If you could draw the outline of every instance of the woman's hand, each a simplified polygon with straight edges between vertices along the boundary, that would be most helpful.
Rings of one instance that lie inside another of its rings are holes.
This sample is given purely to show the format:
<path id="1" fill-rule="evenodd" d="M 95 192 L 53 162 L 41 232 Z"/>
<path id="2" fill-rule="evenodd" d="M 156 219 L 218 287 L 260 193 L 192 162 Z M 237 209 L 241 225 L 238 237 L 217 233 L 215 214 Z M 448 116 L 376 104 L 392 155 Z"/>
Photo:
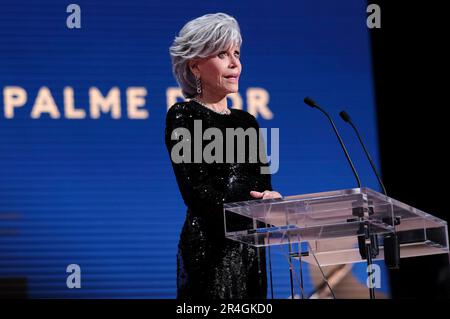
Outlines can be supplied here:
<path id="1" fill-rule="evenodd" d="M 282 196 L 279 192 L 266 190 L 264 192 L 252 191 L 250 193 L 251 196 L 255 198 L 262 199 L 269 199 L 278 198 L 282 198 Z"/>

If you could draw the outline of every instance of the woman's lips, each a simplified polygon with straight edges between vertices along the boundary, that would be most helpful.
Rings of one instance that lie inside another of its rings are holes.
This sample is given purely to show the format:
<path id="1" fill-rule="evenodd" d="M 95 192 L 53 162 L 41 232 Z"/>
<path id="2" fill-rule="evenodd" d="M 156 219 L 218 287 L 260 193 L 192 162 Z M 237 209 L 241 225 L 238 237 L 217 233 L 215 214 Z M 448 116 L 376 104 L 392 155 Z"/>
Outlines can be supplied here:
<path id="1" fill-rule="evenodd" d="M 239 77 L 232 76 L 230 77 L 226 77 L 224 78 L 231 82 L 238 82 L 239 78 Z"/>

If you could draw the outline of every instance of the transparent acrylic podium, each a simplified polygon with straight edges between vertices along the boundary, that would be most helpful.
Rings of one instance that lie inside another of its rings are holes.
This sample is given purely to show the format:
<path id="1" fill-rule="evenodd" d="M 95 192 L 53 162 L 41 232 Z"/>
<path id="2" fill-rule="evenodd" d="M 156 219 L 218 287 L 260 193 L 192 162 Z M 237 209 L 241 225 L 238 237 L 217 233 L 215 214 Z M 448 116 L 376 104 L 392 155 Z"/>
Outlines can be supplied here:
<path id="1" fill-rule="evenodd" d="M 289 245 L 289 258 L 296 258 L 319 267 L 352 263 L 383 259 L 391 268 L 396 268 L 396 259 L 419 256 L 449 253 L 447 222 L 368 188 L 350 189 L 284 197 L 280 199 L 254 200 L 224 204 L 225 236 L 230 239 L 258 247 L 267 247 L 275 245 Z M 302 249 L 295 254 L 291 249 L 291 245 L 297 243 L 299 247 L 307 247 L 306 251 Z M 371 245 L 366 251 L 366 244 Z"/>

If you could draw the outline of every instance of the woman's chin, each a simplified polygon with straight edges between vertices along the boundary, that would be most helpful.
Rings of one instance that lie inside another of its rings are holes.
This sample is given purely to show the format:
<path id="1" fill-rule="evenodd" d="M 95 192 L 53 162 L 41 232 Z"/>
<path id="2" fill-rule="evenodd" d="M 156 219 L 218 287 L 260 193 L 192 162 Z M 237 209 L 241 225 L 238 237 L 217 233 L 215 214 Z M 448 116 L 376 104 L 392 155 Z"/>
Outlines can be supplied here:
<path id="1" fill-rule="evenodd" d="M 230 94 L 233 94 L 238 93 L 238 86 L 233 86 L 235 87 L 226 87 L 216 88 L 216 91 L 214 92 L 224 92 L 220 94 L 222 94 L 226 96 Z"/>
<path id="2" fill-rule="evenodd" d="M 237 85 L 236 87 L 230 88 L 227 89 L 227 94 L 230 94 L 237 93 L 239 88 L 238 87 Z"/>

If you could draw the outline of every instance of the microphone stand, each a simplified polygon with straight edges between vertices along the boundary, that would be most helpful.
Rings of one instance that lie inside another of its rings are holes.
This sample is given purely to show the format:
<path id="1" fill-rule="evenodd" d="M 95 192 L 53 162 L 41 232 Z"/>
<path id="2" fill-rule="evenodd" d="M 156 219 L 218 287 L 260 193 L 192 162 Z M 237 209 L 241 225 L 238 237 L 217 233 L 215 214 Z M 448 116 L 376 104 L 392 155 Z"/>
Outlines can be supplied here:
<path id="1" fill-rule="evenodd" d="M 369 207 L 369 209 L 366 213 L 362 208 L 354 208 L 352 214 L 358 218 L 348 220 L 348 222 L 353 222 L 357 220 L 359 222 L 358 239 L 358 244 L 361 258 L 367 260 L 367 270 L 369 279 L 371 279 L 372 269 L 372 258 L 375 258 L 378 254 L 378 244 L 377 237 L 371 235 L 370 223 L 368 221 L 370 215 L 373 214 L 373 207 Z M 309 97 L 304 97 L 304 103 L 313 108 L 316 108 L 322 112 L 328 118 L 343 150 L 347 160 L 354 174 L 359 189 L 361 189 L 361 182 L 343 141 L 339 134 L 337 129 L 331 117 L 328 113 Z M 375 289 L 370 281 L 369 290 L 370 299 L 375 299 Z"/>
<path id="2" fill-rule="evenodd" d="M 400 248 L 397 235 L 395 231 L 395 226 L 400 224 L 400 217 L 394 217 L 392 211 L 392 216 L 385 218 L 383 218 L 383 222 L 392 226 L 394 226 L 394 234 L 389 234 L 384 236 L 384 254 L 385 264 L 391 269 L 398 269 L 400 266 Z M 352 127 L 355 132 L 369 162 L 373 171 L 376 176 L 385 196 L 387 197 L 386 189 L 378 173 L 371 157 L 362 139 L 356 126 L 355 126 L 347 112 L 341 111 L 339 114 L 342 119 Z"/>

